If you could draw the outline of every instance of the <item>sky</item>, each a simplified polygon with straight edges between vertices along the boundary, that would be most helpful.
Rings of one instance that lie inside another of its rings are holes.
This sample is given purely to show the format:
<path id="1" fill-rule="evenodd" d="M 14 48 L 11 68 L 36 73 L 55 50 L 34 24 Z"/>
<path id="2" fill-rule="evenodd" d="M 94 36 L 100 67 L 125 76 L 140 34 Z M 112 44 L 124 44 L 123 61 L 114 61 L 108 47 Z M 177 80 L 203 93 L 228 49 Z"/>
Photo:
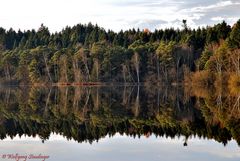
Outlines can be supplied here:
<path id="1" fill-rule="evenodd" d="M 173 27 L 176 28 L 181 28 L 182 20 L 186 19 L 189 27 L 194 28 L 201 26 L 212 25 L 223 21 L 224 20 L 232 26 L 240 17 L 240 0 L 1 0 L 0 19 L 0 26 L 6 29 L 12 28 L 16 30 L 38 29 L 42 23 L 49 28 L 51 32 L 61 31 L 65 26 L 72 26 L 81 23 L 85 24 L 90 22 L 106 29 L 110 29 L 117 32 L 122 29 L 125 30 L 132 28 L 138 28 L 142 29 L 147 28 L 153 31 L 156 29 Z"/>

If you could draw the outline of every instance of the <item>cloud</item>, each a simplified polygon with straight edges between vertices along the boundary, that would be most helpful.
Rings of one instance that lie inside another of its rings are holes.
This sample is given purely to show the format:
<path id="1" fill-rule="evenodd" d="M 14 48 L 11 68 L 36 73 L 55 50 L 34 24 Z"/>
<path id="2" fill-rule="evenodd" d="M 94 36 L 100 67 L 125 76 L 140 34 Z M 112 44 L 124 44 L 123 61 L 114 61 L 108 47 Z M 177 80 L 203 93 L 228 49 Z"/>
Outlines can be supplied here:
<path id="1" fill-rule="evenodd" d="M 127 8 L 130 8 L 128 17 L 123 22 L 128 26 L 141 28 L 148 28 L 153 31 L 156 28 L 168 28 L 172 27 L 177 28 L 181 28 L 182 24 L 182 19 L 186 19 L 188 24 L 192 28 L 196 28 L 200 26 L 212 25 L 217 19 L 213 17 L 224 17 L 220 21 L 225 20 L 232 25 L 237 19 L 236 15 L 240 15 L 238 9 L 240 6 L 240 1 L 233 1 L 229 0 L 225 1 L 221 0 L 211 0 L 213 1 L 206 0 L 198 1 L 200 0 L 193 1 L 181 0 L 183 1 L 169 0 L 163 0 L 159 1 L 153 0 L 147 1 L 141 0 L 143 1 L 121 1 L 117 3 L 113 3 L 112 5 L 117 8 L 119 7 L 123 10 Z"/>
<path id="2" fill-rule="evenodd" d="M 212 17 L 211 20 L 214 21 L 223 21 L 224 19 L 225 18 L 218 16 L 220 17 Z"/>
<path id="3" fill-rule="evenodd" d="M 186 18 L 183 19 L 187 19 L 190 24 L 189 25 L 194 28 L 195 28 L 204 24 L 211 25 L 213 25 L 214 22 L 219 21 L 217 22 L 225 20 L 226 21 L 232 25 L 238 19 L 237 17 L 239 14 L 240 13 L 238 9 L 236 9 L 240 7 L 240 2 L 227 0 L 228 1 L 217 1 L 214 3 L 210 3 L 207 5 L 203 5 L 199 0 L 199 3 L 195 3 L 193 7 L 189 7 L 189 8 L 182 6 L 183 9 L 179 11 L 180 14 L 186 17 Z"/>
<path id="4" fill-rule="evenodd" d="M 217 22 L 227 21 L 231 23 L 232 24 L 238 21 L 239 17 L 223 17 L 217 16 L 219 17 L 212 17 L 211 20 Z"/>
<path id="5" fill-rule="evenodd" d="M 138 28 L 142 29 L 147 28 L 153 31 L 154 30 L 159 27 L 159 25 L 168 23 L 167 22 L 167 21 L 156 19 L 137 19 L 139 20 L 135 20 L 131 22 L 129 22 L 129 24 L 133 24 L 134 26 L 132 27 L 137 28 Z"/>
<path id="6" fill-rule="evenodd" d="M 240 14 L 239 7 L 240 9 L 240 0 L 120 0 L 86 0 L 88 1 L 70 0 L 67 1 L 63 0 L 34 0 L 36 1 L 28 0 L 24 0 L 20 1 L 16 0 L 10 0 L 1 2 L 0 19 L 0 26 L 7 28 L 13 27 L 16 30 L 20 29 L 24 30 L 33 28 L 37 29 L 43 22 L 52 32 L 59 31 L 66 26 L 72 26 L 79 23 L 86 23 L 91 22 L 107 29 L 111 29 L 115 31 L 126 30 L 133 27 L 142 29 L 147 28 L 153 30 L 156 28 L 164 28 L 168 27 L 181 28 L 182 19 L 186 19 L 188 24 L 191 28 L 195 28 L 204 24 L 211 25 L 219 20 L 224 18 L 228 23 L 233 24 Z"/>
<path id="7" fill-rule="evenodd" d="M 123 7 L 130 6 L 147 7 L 158 7 L 169 6 L 167 7 L 172 6 L 176 6 L 176 5 L 185 3 L 184 1 L 174 0 L 147 0 L 149 1 L 145 0 L 124 0 L 120 1 L 115 1 L 117 2 L 112 1 L 108 4 L 111 4 L 113 6 Z"/>
<path id="8" fill-rule="evenodd" d="M 218 2 L 218 3 L 206 6 L 203 6 L 195 7 L 189 10 L 192 12 L 207 12 L 211 10 L 211 11 L 216 10 L 222 9 L 222 8 L 234 5 L 240 5 L 240 3 L 236 2 L 228 1 L 222 1 Z"/>

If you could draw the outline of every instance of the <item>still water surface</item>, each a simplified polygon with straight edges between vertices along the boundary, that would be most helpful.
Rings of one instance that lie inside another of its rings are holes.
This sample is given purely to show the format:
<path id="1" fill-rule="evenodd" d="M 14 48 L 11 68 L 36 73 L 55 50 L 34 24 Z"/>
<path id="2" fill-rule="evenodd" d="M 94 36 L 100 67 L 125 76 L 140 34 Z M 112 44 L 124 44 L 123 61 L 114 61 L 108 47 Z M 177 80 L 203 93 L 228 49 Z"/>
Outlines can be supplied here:
<path id="1" fill-rule="evenodd" d="M 55 87 L 51 88 L 29 87 L 5 87 L 0 89 L 0 136 L 1 138 L 0 149 L 1 160 L 15 160 L 11 159 L 3 158 L 3 155 L 38 155 L 49 156 L 48 161 L 130 161 L 134 160 L 141 161 L 151 160 L 174 161 L 203 161 L 201 160 L 210 161 L 240 160 L 240 150 L 239 146 L 240 140 L 240 128 L 239 95 L 229 93 L 225 91 L 218 91 L 206 90 L 192 91 L 178 87 L 164 87 L 160 88 L 139 86 L 129 86 L 125 87 L 63 87 L 59 88 Z"/>

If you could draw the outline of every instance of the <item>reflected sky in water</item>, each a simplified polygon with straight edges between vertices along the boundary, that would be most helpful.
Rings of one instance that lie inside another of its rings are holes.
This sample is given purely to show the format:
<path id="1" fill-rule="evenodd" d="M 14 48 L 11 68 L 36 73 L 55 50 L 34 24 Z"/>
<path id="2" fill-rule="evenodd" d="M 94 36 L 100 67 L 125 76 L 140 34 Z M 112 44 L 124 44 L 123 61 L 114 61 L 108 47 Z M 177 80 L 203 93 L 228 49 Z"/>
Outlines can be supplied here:
<path id="1" fill-rule="evenodd" d="M 144 161 L 148 160 L 155 161 L 161 160 L 166 161 L 172 161 L 176 160 L 181 161 L 226 161 L 238 161 L 240 158 L 240 149 L 235 141 L 230 141 L 225 147 L 221 144 L 213 140 L 194 138 L 188 138 L 188 146 L 183 147 L 184 138 L 182 137 L 173 139 L 169 138 L 151 136 L 147 138 L 143 136 L 139 138 L 135 138 L 124 135 L 117 134 L 113 137 L 106 137 L 97 142 L 96 141 L 91 144 L 85 142 L 79 143 L 73 140 L 69 141 L 61 136 L 60 135 L 52 134 L 49 139 L 43 143 L 38 137 L 34 138 L 30 137 L 15 137 L 12 141 L 9 137 L 1 141 L 0 148 L 2 154 L 16 154 L 16 153 L 24 155 L 35 154 L 49 155 L 50 157 L 47 161 L 101 161 L 131 161 L 135 160 L 140 161 Z"/>

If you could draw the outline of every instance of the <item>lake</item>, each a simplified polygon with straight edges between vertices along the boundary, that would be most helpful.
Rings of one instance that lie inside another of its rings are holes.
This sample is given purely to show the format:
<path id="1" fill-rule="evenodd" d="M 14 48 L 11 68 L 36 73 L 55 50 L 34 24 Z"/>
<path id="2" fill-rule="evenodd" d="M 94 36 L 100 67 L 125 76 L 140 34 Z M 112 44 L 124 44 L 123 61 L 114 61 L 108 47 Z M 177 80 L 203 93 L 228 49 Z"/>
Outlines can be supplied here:
<path id="1" fill-rule="evenodd" d="M 133 161 L 159 160 L 166 161 L 203 161 L 230 161 L 240 160 L 240 93 L 233 93 L 224 89 L 190 89 L 186 87 L 173 87 L 165 86 L 161 87 L 151 86 L 103 86 L 81 87 L 34 87 L 27 86 L 23 87 L 0 87 L 0 135 L 1 139 L 0 150 L 0 160 L 36 160 L 57 161 Z"/>

